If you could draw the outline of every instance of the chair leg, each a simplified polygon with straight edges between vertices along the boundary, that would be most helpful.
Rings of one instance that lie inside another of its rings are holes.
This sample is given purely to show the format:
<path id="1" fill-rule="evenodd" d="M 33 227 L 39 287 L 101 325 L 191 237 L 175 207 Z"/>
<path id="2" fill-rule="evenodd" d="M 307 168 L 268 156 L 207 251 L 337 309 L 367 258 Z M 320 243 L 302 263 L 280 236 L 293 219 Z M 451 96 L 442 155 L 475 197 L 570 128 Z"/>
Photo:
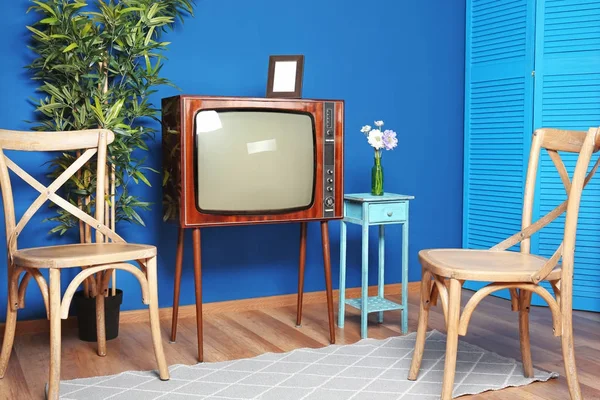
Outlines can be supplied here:
<path id="1" fill-rule="evenodd" d="M 445 362 L 441 400 L 451 400 L 454 384 L 458 344 L 458 330 L 461 302 L 461 282 L 455 279 L 450 279 L 448 312 L 447 331 L 447 338 Z"/>
<path id="2" fill-rule="evenodd" d="M 2 346 L 0 353 L 0 379 L 4 377 L 12 351 L 16 329 L 17 313 L 18 309 L 23 306 L 19 304 L 18 288 L 19 286 L 18 281 L 20 272 L 10 265 L 8 265 L 7 310 L 4 335 Z"/>
<path id="3" fill-rule="evenodd" d="M 569 303 L 568 307 L 562 307 L 562 349 L 565 367 L 565 373 L 569 389 L 571 400 L 579 400 L 583 399 L 577 375 L 573 336 L 572 319 L 571 305 Z M 569 301 L 566 299 L 571 297 L 563 296 L 561 301 Z"/>
<path id="4" fill-rule="evenodd" d="M 525 290 L 520 290 L 518 298 L 519 300 L 519 322 L 520 344 L 523 366 L 523 372 L 525 377 L 530 378 L 534 376 L 532 359 L 531 355 L 530 340 L 529 317 L 532 292 Z"/>
<path id="5" fill-rule="evenodd" d="M 50 269 L 50 281 L 49 298 L 50 308 L 50 368 L 47 400 L 59 400 L 60 381 L 61 361 L 61 319 L 60 315 L 61 295 L 60 269 Z"/>
<path id="6" fill-rule="evenodd" d="M 417 333 L 414 352 L 408 377 L 409 380 L 416 380 L 418 376 L 421 365 L 426 339 L 426 335 L 428 324 L 429 312 L 431 300 L 430 298 L 432 285 L 431 276 L 429 272 L 425 271 L 423 273 L 421 284 L 421 294 L 419 314 Z"/>
<path id="7" fill-rule="evenodd" d="M 146 269 L 147 267 L 147 277 L 149 289 L 149 313 L 154 350 L 158 366 L 160 379 L 164 381 L 170 379 L 169 372 L 164 353 L 160 328 L 160 322 L 158 300 L 157 277 L 157 266 L 156 257 L 148 259 Z"/>
<path id="8" fill-rule="evenodd" d="M 100 286 L 95 298 L 96 302 L 96 314 L 97 348 L 97 352 L 98 356 L 102 357 L 106 356 L 106 336 L 105 313 L 105 292 Z"/>
<path id="9" fill-rule="evenodd" d="M 17 314 L 17 310 L 12 308 L 10 299 L 9 297 L 7 312 L 2 348 L 0 352 L 0 379 L 4 377 L 7 369 L 9 360 L 12 352 L 16 328 Z"/>

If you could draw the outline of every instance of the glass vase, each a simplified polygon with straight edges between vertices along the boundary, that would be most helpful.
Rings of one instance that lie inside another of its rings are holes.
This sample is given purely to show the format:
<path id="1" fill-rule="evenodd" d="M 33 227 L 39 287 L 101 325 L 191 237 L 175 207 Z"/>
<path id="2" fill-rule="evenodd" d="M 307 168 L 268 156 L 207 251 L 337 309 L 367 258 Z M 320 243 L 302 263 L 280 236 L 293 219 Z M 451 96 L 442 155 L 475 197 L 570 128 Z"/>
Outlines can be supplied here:
<path id="1" fill-rule="evenodd" d="M 380 196 L 384 194 L 383 183 L 384 185 L 384 177 L 383 168 L 381 164 L 381 151 L 376 151 L 374 160 L 374 164 L 372 168 L 372 172 L 371 177 L 372 181 L 371 188 L 371 194 L 376 196 Z"/>

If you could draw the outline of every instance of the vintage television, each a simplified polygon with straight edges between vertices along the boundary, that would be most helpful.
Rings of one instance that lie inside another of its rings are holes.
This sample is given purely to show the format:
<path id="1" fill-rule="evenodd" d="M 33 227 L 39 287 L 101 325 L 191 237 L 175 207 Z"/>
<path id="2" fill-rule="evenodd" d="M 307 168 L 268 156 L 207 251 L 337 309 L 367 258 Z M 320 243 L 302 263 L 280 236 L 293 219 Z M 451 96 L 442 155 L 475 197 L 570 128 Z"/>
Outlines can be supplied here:
<path id="1" fill-rule="evenodd" d="M 219 225 L 321 221 L 342 218 L 343 190 L 343 159 L 344 103 L 338 100 L 323 100 L 198 96 L 183 95 L 162 99 L 163 129 L 163 208 L 165 219 L 178 222 L 181 228 L 193 228 Z"/>

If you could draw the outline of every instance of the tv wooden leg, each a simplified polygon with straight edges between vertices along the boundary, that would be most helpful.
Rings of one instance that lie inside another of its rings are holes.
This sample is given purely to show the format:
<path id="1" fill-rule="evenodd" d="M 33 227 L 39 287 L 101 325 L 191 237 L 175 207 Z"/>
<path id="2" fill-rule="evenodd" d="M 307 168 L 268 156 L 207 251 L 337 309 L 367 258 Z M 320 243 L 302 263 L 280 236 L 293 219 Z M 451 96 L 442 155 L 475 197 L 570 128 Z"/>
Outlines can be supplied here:
<path id="1" fill-rule="evenodd" d="M 328 226 L 328 221 L 321 221 L 321 230 L 325 277 L 329 321 L 330 339 L 331 344 L 335 344 L 335 329 L 334 322 L 333 299 L 332 287 L 331 270 L 330 250 Z"/>
<path id="2" fill-rule="evenodd" d="M 176 256 L 175 267 L 174 295 L 173 302 L 172 318 L 171 335 L 170 341 L 175 344 L 176 340 L 178 320 L 178 312 L 180 297 L 180 293 L 182 270 L 182 266 L 184 247 L 184 239 L 185 237 L 183 228 L 179 228 L 178 237 Z"/>
<path id="3" fill-rule="evenodd" d="M 297 316 L 296 325 L 297 327 L 301 326 L 303 301 L 304 281 L 305 272 L 306 252 L 307 222 L 301 222 L 300 241 L 299 269 L 298 284 L 297 311 Z"/>
<path id="4" fill-rule="evenodd" d="M 200 228 L 193 228 L 193 243 L 194 265 L 195 296 L 196 300 L 197 337 L 198 343 L 198 358 L 199 362 L 203 362 L 203 325 L 202 302 L 202 289 L 201 266 L 201 241 Z"/>

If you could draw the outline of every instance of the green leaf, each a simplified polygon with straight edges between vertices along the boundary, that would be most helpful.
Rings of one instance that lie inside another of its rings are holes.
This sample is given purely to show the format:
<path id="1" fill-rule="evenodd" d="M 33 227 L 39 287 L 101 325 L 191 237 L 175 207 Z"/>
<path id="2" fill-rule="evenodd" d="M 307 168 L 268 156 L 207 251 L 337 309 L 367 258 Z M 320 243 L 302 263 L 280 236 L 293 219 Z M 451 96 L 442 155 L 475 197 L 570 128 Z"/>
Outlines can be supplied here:
<path id="1" fill-rule="evenodd" d="M 26 26 L 26 28 L 32 32 L 37 36 L 42 39 L 47 40 L 49 40 L 49 36 L 42 32 L 30 26 Z"/>
<path id="2" fill-rule="evenodd" d="M 39 21 L 41 24 L 45 24 L 52 25 L 58 22 L 58 19 L 55 17 L 47 17 L 49 18 L 45 18 Z"/>
<path id="3" fill-rule="evenodd" d="M 130 209 L 131 213 L 132 214 L 130 214 L 133 219 L 134 220 L 139 224 L 142 226 L 145 226 L 145 224 L 142 219 L 136 211 L 132 209 Z"/>
<path id="4" fill-rule="evenodd" d="M 139 170 L 137 170 L 134 175 L 138 178 L 148 186 L 150 187 L 152 186 L 143 173 Z"/>
<path id="5" fill-rule="evenodd" d="M 142 11 L 143 11 L 143 8 L 137 7 L 129 7 L 120 11 L 121 14 L 125 14 L 133 12 Z"/>
<path id="6" fill-rule="evenodd" d="M 173 18 L 169 17 L 156 17 L 149 20 L 150 24 L 155 26 L 158 25 L 165 25 L 173 22 Z"/>
<path id="7" fill-rule="evenodd" d="M 148 54 L 144 54 L 145 62 L 147 71 L 151 71 L 152 70 L 152 66 Z"/>
<path id="8" fill-rule="evenodd" d="M 49 6 L 41 1 L 31 1 L 51 14 L 55 17 L 57 17 L 57 16 L 54 10 Z"/>
<path id="9" fill-rule="evenodd" d="M 97 96 L 95 97 L 94 98 L 94 106 L 92 106 L 92 107 L 97 118 L 101 123 L 103 125 L 105 125 L 105 120 L 103 111 L 102 106 L 100 102 L 100 100 Z"/>
<path id="10" fill-rule="evenodd" d="M 63 230 L 63 226 L 61 225 L 57 225 L 59 226 L 55 226 L 52 230 L 51 228 L 50 233 L 55 233 Z"/>
<path id="11" fill-rule="evenodd" d="M 54 96 L 58 98 L 58 100 L 63 100 L 63 95 L 61 91 L 55 86 L 48 82 L 44 82 L 44 84 L 41 88 L 41 89 L 46 91 L 53 96 Z"/>
<path id="12" fill-rule="evenodd" d="M 150 41 L 151 41 L 153 33 L 154 33 L 155 27 L 153 26 L 151 27 L 150 27 L 146 35 L 145 42 L 144 40 L 144 45 L 147 46 Z"/>
<path id="13" fill-rule="evenodd" d="M 159 5 L 158 1 L 151 6 L 149 12 L 148 10 L 147 17 L 148 19 L 152 19 L 156 13 L 158 9 Z"/>
<path id="14" fill-rule="evenodd" d="M 66 48 L 61 52 L 66 53 L 78 47 L 78 44 L 76 43 L 72 43 L 66 47 Z"/>
<path id="15" fill-rule="evenodd" d="M 121 110 L 126 99 L 122 98 L 123 99 L 120 99 L 115 103 L 113 105 L 110 109 L 105 119 L 105 124 L 110 124 L 118 115 Z"/>
<path id="16" fill-rule="evenodd" d="M 83 37 L 90 31 L 92 27 L 92 23 L 90 22 L 88 22 L 81 31 L 81 36 Z"/>
<path id="17" fill-rule="evenodd" d="M 83 2 L 75 2 L 70 4 L 71 8 L 76 9 L 82 8 L 87 6 L 87 3 Z"/>
<path id="18" fill-rule="evenodd" d="M 45 104 L 38 106 L 38 110 L 43 111 L 49 111 L 57 109 L 64 108 L 65 106 L 64 104 L 53 102 L 54 103 Z"/>

